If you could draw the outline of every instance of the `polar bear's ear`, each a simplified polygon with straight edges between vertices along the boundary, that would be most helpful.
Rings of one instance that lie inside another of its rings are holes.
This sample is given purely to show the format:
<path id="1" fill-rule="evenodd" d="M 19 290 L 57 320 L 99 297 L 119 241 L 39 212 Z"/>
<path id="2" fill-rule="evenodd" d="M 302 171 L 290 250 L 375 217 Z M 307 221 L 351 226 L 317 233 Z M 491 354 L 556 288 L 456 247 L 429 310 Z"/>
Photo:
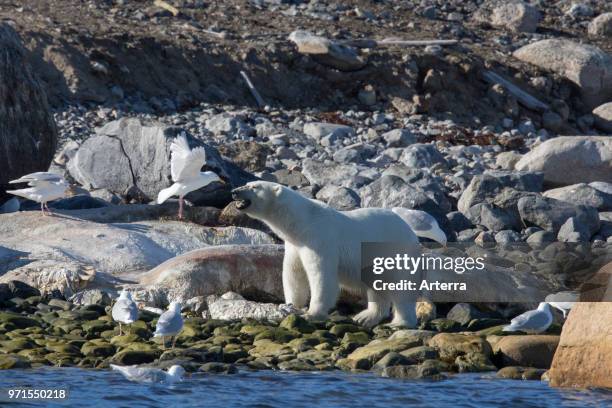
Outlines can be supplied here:
<path id="1" fill-rule="evenodd" d="M 282 191 L 282 186 L 280 185 L 274 185 L 273 187 L 273 191 L 276 196 L 279 196 Z"/>

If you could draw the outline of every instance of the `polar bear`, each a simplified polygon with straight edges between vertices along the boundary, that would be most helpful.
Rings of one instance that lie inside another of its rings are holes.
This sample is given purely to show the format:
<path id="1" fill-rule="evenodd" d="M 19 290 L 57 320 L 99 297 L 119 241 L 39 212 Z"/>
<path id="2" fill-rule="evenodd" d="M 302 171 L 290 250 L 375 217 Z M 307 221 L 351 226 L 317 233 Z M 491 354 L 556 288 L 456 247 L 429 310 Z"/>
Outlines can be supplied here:
<path id="1" fill-rule="evenodd" d="M 335 306 L 341 287 L 353 292 L 367 293 L 368 307 L 354 317 L 354 321 L 371 328 L 387 316 L 393 308 L 392 326 L 416 327 L 417 321 L 415 303 L 404 300 L 400 296 L 386 292 L 377 292 L 366 286 L 361 280 L 361 242 L 396 242 L 413 245 L 418 244 L 418 238 L 410 227 L 393 210 L 370 208 L 341 212 L 315 200 L 308 199 L 299 193 L 279 184 L 256 180 L 233 190 L 232 195 L 238 209 L 246 214 L 267 224 L 285 243 L 282 277 L 285 301 L 299 308 L 309 305 L 307 317 L 316 320 L 325 319 L 330 309 Z"/>

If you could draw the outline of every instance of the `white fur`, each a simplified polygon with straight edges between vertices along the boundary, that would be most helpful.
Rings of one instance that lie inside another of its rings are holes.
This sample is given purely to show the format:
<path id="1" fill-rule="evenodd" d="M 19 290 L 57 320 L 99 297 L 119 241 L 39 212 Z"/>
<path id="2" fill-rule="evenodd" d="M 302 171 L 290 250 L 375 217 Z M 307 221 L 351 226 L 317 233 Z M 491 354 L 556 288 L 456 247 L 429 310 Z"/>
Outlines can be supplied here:
<path id="1" fill-rule="evenodd" d="M 341 212 L 317 201 L 305 198 L 299 193 L 275 183 L 256 181 L 234 191 L 236 200 L 248 199 L 251 203 L 243 212 L 266 223 L 285 243 L 285 252 L 282 273 L 285 301 L 297 307 L 305 307 L 309 301 L 307 316 L 316 319 L 325 319 L 330 309 L 335 306 L 341 287 L 356 292 L 367 292 L 368 308 L 355 316 L 356 322 L 368 326 L 373 326 L 389 315 L 392 305 L 394 315 L 391 325 L 415 327 L 417 322 L 416 317 L 415 303 L 404 301 L 396 295 L 371 290 L 361 281 L 360 262 L 361 242 L 399 242 L 409 244 L 418 244 L 418 239 L 412 230 L 398 215 L 387 209 L 371 208 Z"/>

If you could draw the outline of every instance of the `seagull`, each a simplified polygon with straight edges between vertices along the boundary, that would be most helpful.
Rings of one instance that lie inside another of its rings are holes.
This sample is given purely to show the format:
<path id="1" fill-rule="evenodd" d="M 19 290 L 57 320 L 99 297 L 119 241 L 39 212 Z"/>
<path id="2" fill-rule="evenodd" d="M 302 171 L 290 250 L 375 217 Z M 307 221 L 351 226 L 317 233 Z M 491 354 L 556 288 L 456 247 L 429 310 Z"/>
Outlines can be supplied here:
<path id="1" fill-rule="evenodd" d="M 21 177 L 15 180 L 9 181 L 10 184 L 27 183 L 31 187 L 18 190 L 6 190 L 7 193 L 22 197 L 40 203 L 43 216 L 46 215 L 45 210 L 51 213 L 46 203 L 66 196 L 70 186 L 62 177 L 56 174 L 48 172 L 36 172 Z"/>
<path id="2" fill-rule="evenodd" d="M 536 310 L 528 311 L 512 319 L 510 325 L 505 326 L 502 330 L 505 332 L 521 331 L 522 332 L 533 334 L 541 333 L 547 330 L 553 321 L 553 318 L 549 304 L 545 302 L 541 302 Z"/>
<path id="3" fill-rule="evenodd" d="M 185 371 L 180 365 L 174 365 L 169 368 L 167 372 L 160 369 L 151 367 L 125 366 L 120 366 L 112 364 L 110 366 L 112 370 L 119 371 L 127 380 L 142 383 L 161 383 L 172 384 L 181 381 Z"/>
<path id="4" fill-rule="evenodd" d="M 165 338 L 167 336 L 174 337 L 172 344 L 172 348 L 174 348 L 176 340 L 176 335 L 183 329 L 183 320 L 181 314 L 181 303 L 174 301 L 170 305 L 167 311 L 162 314 L 159 318 L 156 325 L 156 330 L 153 337 L 157 337 L 161 336 L 165 348 L 166 343 Z"/>
<path id="5" fill-rule="evenodd" d="M 569 311 L 574 305 L 578 298 L 578 293 L 571 291 L 562 291 L 557 293 L 546 296 L 545 301 L 550 305 L 556 308 L 562 312 L 565 319 Z"/>
<path id="6" fill-rule="evenodd" d="M 200 172 L 206 161 L 205 149 L 202 147 L 198 147 L 191 150 L 188 144 L 185 134 L 183 133 L 172 142 L 170 147 L 171 153 L 171 175 L 174 185 L 160 191 L 156 203 L 161 204 L 171 197 L 179 195 L 179 211 L 178 216 L 181 220 L 183 216 L 183 199 L 186 194 L 199 189 L 213 182 L 217 181 L 223 183 L 217 174 L 211 171 Z"/>
<path id="7" fill-rule="evenodd" d="M 137 305 L 133 300 L 131 296 L 130 292 L 124 289 L 121 293 L 119 297 L 113 306 L 112 310 L 112 314 L 113 320 L 119 322 L 119 335 L 122 336 L 122 324 L 132 324 L 137 320 L 138 316 L 138 309 Z"/>
<path id="8" fill-rule="evenodd" d="M 439 243 L 444 246 L 446 246 L 447 238 L 445 234 L 439 226 L 435 218 L 426 212 L 418 210 L 414 210 L 401 207 L 395 207 L 391 210 L 401 217 L 413 230 L 418 237 L 431 239 Z"/>

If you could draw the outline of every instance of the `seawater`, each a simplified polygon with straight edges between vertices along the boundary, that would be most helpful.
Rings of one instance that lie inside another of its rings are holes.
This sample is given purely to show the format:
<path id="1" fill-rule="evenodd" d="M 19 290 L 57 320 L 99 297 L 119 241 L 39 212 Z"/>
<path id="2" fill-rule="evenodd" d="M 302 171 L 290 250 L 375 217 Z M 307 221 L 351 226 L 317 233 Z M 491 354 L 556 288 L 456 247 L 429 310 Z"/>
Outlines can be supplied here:
<path id="1" fill-rule="evenodd" d="M 551 388 L 544 382 L 496 379 L 493 374 L 459 374 L 437 382 L 391 379 L 378 377 L 372 374 L 351 374 L 339 371 L 318 372 L 243 371 L 233 375 L 197 373 L 172 386 L 138 384 L 126 381 L 119 373 L 106 370 L 87 370 L 75 368 L 41 368 L 37 369 L 0 371 L 0 385 L 3 395 L 0 399 L 0 406 L 39 407 L 174 407 L 281 407 L 286 408 L 309 407 L 433 407 L 438 408 L 479 407 L 612 407 L 612 390 L 563 390 Z M 6 389 L 19 387 L 68 389 L 69 395 L 66 401 L 11 401 L 6 398 Z"/>

